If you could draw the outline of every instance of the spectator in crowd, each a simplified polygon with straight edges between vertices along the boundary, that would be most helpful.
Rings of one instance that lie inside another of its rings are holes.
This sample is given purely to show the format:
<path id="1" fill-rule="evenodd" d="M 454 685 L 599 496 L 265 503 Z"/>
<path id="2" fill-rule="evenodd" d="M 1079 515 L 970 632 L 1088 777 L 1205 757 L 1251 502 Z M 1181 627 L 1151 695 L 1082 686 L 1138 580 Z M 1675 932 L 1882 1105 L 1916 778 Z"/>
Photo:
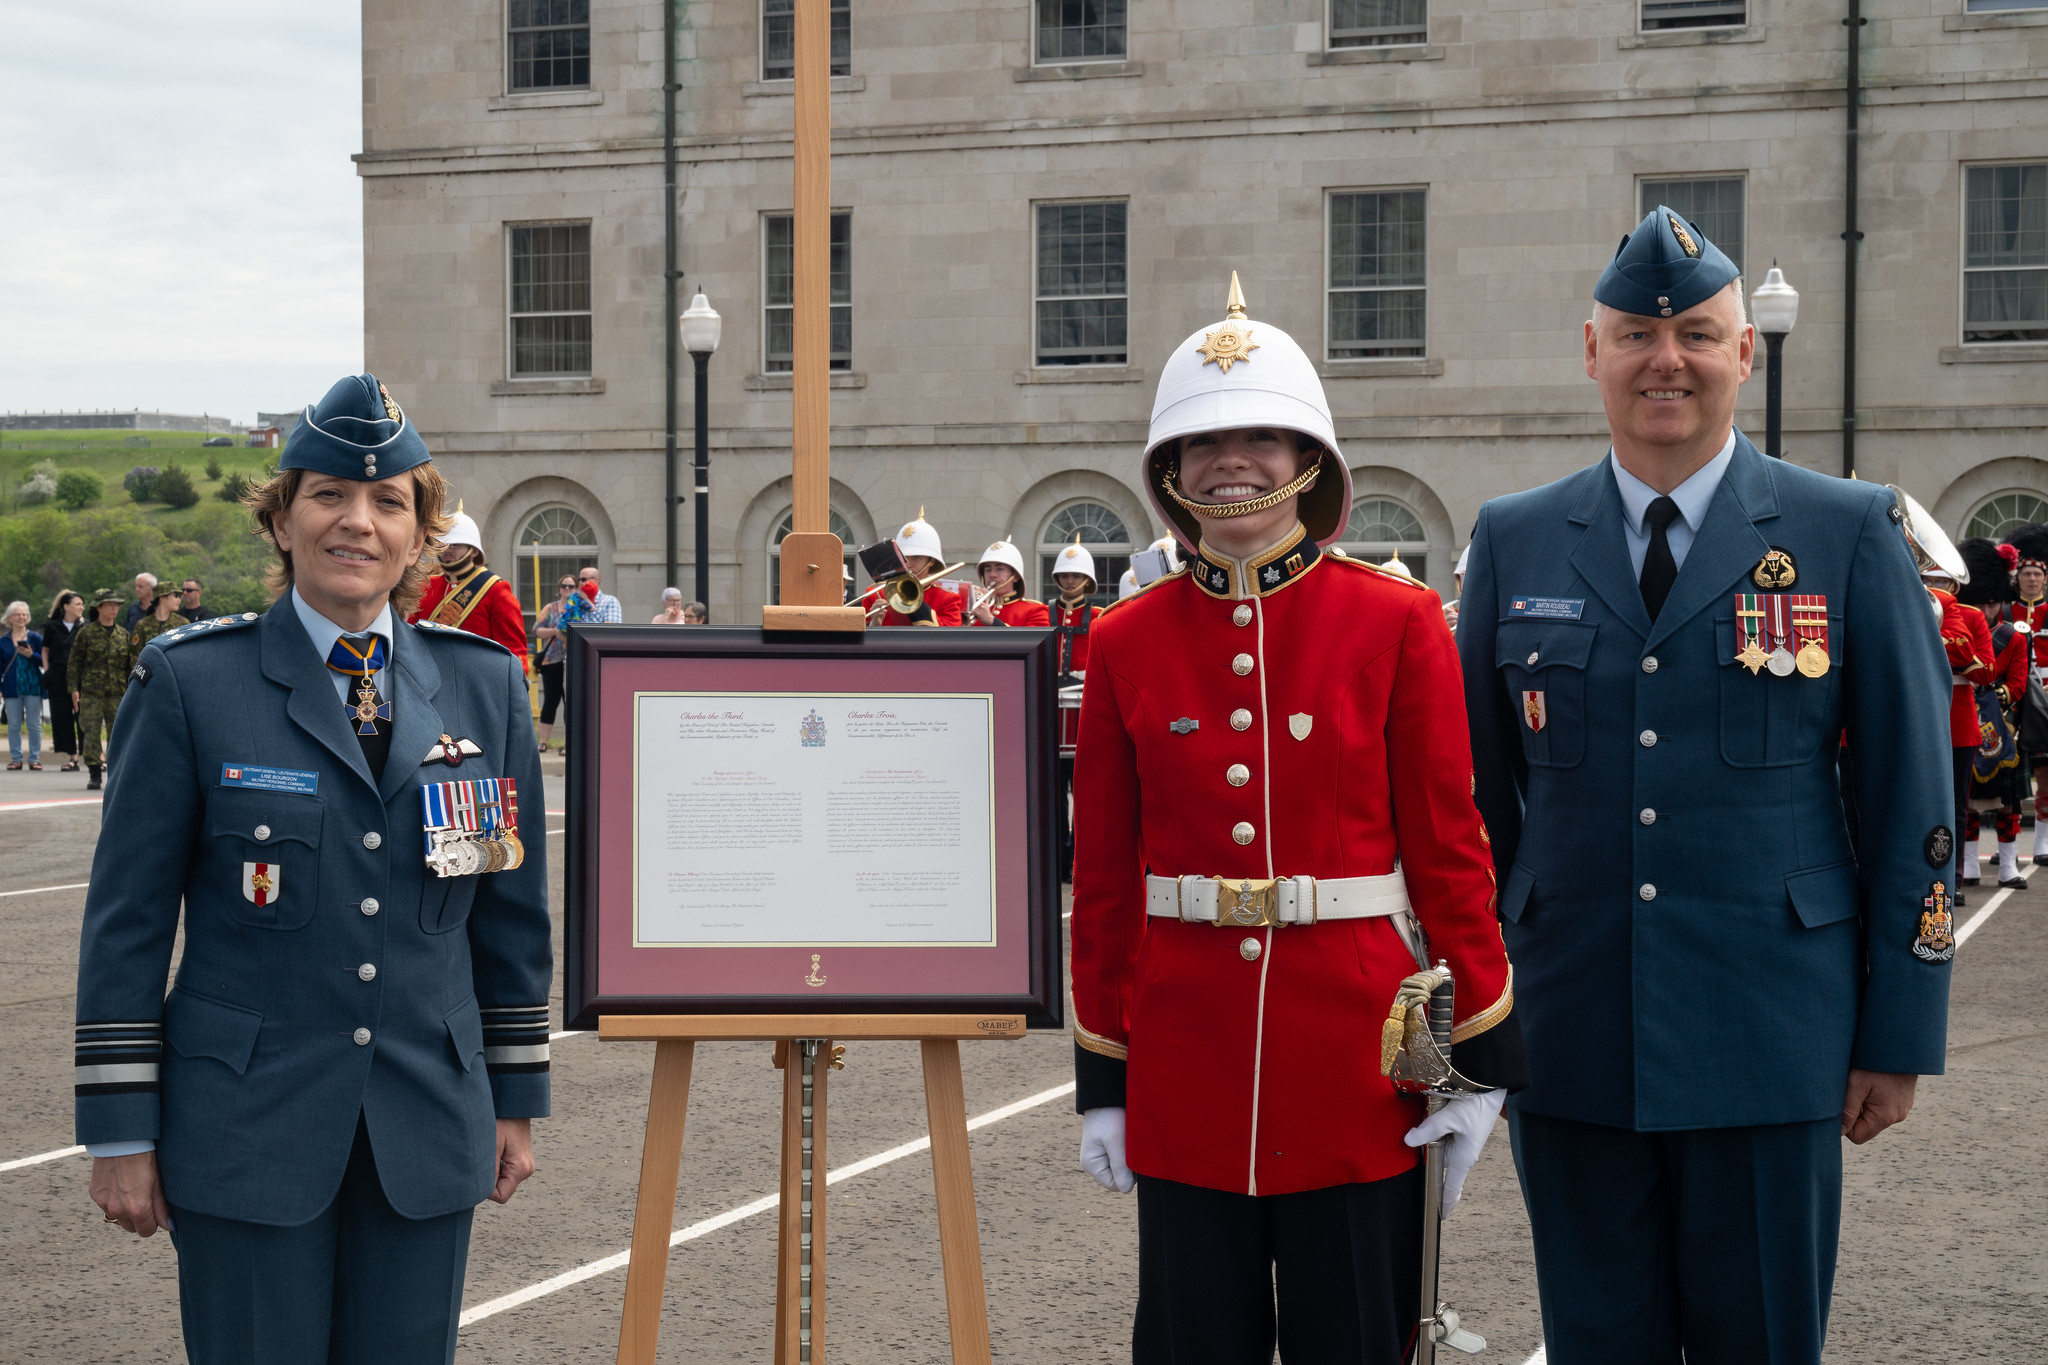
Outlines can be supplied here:
<path id="1" fill-rule="evenodd" d="M 535 634 L 540 647 L 538 670 L 542 686 L 542 700 L 537 732 L 540 752 L 547 752 L 555 718 L 564 695 L 565 649 L 563 618 L 565 607 L 577 594 L 577 579 L 565 576 L 558 584 L 558 599 L 545 605 L 537 616 Z"/>
<path id="2" fill-rule="evenodd" d="M 682 610 L 683 624 L 688 625 L 704 625 L 708 623 L 708 610 L 703 602 L 693 601 L 684 605 Z"/>
<path id="3" fill-rule="evenodd" d="M 669 587 L 664 589 L 662 596 L 662 611 L 652 618 L 651 624 L 660 625 L 679 625 L 690 624 L 680 591 L 677 587 Z"/>
<path id="4" fill-rule="evenodd" d="M 139 655 L 142 647 L 158 636 L 187 623 L 174 609 L 182 594 L 177 578 L 166 577 L 157 580 L 152 611 L 138 620 L 130 629 L 130 650 L 132 655 Z"/>
<path id="5" fill-rule="evenodd" d="M 5 615 L 8 637 L 4 671 L 0 671 L 0 692 L 7 718 L 10 754 L 9 772 L 23 769 L 23 730 L 27 732 L 28 769 L 41 772 L 40 754 L 43 668 L 41 661 L 44 638 L 30 627 L 31 612 L 26 602 L 17 600 L 8 605 Z"/>
<path id="6" fill-rule="evenodd" d="M 137 574 L 133 581 L 134 597 L 128 606 L 122 618 L 122 627 L 131 633 L 140 619 L 153 611 L 155 598 L 154 590 L 158 581 L 154 574 L 143 572 Z"/>
<path id="7" fill-rule="evenodd" d="M 216 617 L 218 613 L 201 605 L 202 583 L 195 577 L 188 576 L 182 582 L 180 601 L 176 609 L 189 623 Z"/>
<path id="8" fill-rule="evenodd" d="M 591 565 L 578 571 L 579 585 L 588 586 L 586 594 L 594 609 L 589 619 L 593 623 L 623 623 L 622 609 L 617 598 L 602 591 L 600 570 Z"/>
<path id="9" fill-rule="evenodd" d="M 60 772 L 73 772 L 79 769 L 76 716 L 66 678 L 66 668 L 72 640 L 82 620 L 85 604 L 81 594 L 64 588 L 58 592 L 52 604 L 49 618 L 42 629 L 44 680 L 51 716 L 53 750 L 65 759 Z"/>

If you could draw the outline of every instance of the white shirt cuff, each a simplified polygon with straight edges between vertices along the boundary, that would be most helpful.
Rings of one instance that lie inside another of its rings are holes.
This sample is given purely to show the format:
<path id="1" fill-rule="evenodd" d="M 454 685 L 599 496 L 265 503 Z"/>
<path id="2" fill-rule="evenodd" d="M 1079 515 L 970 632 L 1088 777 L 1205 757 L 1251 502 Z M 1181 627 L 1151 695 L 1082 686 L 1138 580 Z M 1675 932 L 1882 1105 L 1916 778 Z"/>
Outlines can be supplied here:
<path id="1" fill-rule="evenodd" d="M 88 1156 L 95 1159 L 134 1155 L 153 1151 L 156 1145 L 153 1139 L 139 1139 L 125 1141 L 91 1144 L 86 1144 Z"/>

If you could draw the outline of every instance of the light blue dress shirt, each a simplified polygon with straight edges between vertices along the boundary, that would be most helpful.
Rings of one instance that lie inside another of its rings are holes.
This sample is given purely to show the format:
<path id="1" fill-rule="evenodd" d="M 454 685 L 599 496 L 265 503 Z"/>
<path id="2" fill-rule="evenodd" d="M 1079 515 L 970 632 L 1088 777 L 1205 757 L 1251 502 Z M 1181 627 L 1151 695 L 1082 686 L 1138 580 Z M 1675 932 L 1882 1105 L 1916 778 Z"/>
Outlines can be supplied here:
<path id="1" fill-rule="evenodd" d="M 1667 539 L 1676 566 L 1682 568 L 1689 549 L 1700 528 L 1715 493 L 1732 460 L 1736 437 L 1732 427 L 1726 442 L 1718 454 L 1670 493 L 1680 512 L 1667 529 Z M 1661 494 L 1624 468 L 1610 447 L 1610 461 L 1624 510 L 1624 534 L 1635 574 L 1639 580 L 1650 541 L 1650 532 L 1645 520 L 1648 507 Z"/>

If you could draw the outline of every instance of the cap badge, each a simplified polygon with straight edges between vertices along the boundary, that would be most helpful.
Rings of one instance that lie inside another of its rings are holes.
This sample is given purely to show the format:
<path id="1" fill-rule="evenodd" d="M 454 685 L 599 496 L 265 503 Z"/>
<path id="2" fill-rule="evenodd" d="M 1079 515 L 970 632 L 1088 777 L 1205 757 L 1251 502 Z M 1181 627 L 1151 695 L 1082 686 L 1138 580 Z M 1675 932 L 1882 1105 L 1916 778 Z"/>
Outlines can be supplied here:
<path id="1" fill-rule="evenodd" d="M 1698 258 L 1702 255 L 1701 249 L 1675 215 L 1667 215 L 1667 219 L 1679 245 L 1689 258 Z"/>
<path id="2" fill-rule="evenodd" d="M 402 421 L 403 417 L 400 410 L 384 385 L 380 381 L 378 388 L 388 419 L 394 421 Z"/>
<path id="3" fill-rule="evenodd" d="M 1234 363 L 1248 362 L 1250 352 L 1261 348 L 1250 340 L 1251 329 L 1231 320 L 1207 332 L 1204 343 L 1195 349 L 1205 357 L 1204 364 L 1215 363 L 1222 373 L 1228 373 Z"/>

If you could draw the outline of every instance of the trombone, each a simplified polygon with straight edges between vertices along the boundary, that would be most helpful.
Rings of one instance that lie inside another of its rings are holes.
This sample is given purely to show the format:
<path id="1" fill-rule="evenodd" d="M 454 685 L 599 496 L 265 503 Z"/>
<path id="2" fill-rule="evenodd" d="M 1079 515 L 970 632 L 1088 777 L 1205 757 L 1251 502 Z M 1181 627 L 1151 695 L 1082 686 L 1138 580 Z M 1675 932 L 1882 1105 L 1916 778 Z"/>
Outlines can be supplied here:
<path id="1" fill-rule="evenodd" d="M 876 586 L 881 590 L 874 605 L 866 614 L 870 623 L 886 610 L 893 610 L 906 617 L 913 616 L 923 609 L 925 589 L 964 566 L 963 562 L 947 566 L 921 578 L 906 572 L 883 579 Z"/>

